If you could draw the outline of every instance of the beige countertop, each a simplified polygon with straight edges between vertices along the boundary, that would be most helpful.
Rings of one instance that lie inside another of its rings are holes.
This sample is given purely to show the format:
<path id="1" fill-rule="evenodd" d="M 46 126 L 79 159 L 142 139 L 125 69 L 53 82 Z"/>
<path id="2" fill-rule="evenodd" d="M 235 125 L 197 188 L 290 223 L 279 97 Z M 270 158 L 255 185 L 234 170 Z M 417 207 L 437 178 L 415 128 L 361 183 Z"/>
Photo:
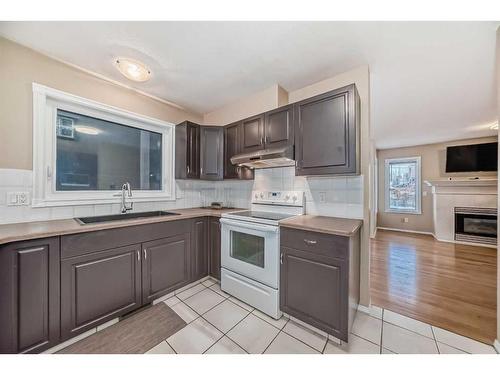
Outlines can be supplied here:
<path id="1" fill-rule="evenodd" d="M 329 234 L 345 236 L 352 236 L 361 228 L 363 220 L 332 217 L 308 215 L 302 215 L 280 221 L 279 225 L 283 227 Z"/>
<path id="2" fill-rule="evenodd" d="M 130 226 L 187 219 L 206 216 L 219 217 L 224 213 L 244 210 L 239 208 L 217 210 L 208 208 L 191 208 L 185 209 L 167 210 L 180 214 L 171 216 L 131 219 L 101 223 L 81 225 L 75 219 L 52 220 L 36 222 L 29 222 L 8 224 L 0 225 L 0 244 L 10 243 L 11 242 L 86 232 Z M 307 215 L 303 215 L 280 221 L 279 226 L 336 235 L 351 236 L 363 225 L 361 220 L 330 217 Z"/>
<path id="3" fill-rule="evenodd" d="M 17 241 L 71 234 L 77 233 L 88 232 L 121 227 L 179 220 L 207 216 L 220 217 L 221 213 L 244 210 L 240 208 L 224 209 L 219 210 L 207 208 L 192 208 L 186 209 L 166 210 L 180 214 L 178 215 L 135 219 L 130 219 L 119 221 L 114 221 L 103 223 L 81 225 L 75 219 L 52 220 L 36 222 L 29 222 L 8 224 L 0 225 L 0 244 L 3 244 Z"/>

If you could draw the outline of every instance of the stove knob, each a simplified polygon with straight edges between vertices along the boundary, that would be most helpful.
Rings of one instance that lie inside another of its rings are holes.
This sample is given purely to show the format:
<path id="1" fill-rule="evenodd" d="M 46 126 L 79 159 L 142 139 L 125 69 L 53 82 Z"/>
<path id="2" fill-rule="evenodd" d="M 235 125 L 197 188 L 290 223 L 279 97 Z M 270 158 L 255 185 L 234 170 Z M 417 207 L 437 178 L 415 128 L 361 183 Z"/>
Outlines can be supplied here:
<path id="1" fill-rule="evenodd" d="M 285 197 L 285 201 L 288 201 L 290 199 L 290 195 L 287 194 Z"/>
<path id="2" fill-rule="evenodd" d="M 294 202 L 297 201 L 298 198 L 295 194 L 292 198 Z"/>
<path id="3" fill-rule="evenodd" d="M 264 193 L 261 192 L 260 194 L 260 198 L 263 199 L 264 197 Z"/>
<path id="4" fill-rule="evenodd" d="M 256 192 L 254 196 L 256 200 L 257 198 L 258 200 L 258 195 Z"/>

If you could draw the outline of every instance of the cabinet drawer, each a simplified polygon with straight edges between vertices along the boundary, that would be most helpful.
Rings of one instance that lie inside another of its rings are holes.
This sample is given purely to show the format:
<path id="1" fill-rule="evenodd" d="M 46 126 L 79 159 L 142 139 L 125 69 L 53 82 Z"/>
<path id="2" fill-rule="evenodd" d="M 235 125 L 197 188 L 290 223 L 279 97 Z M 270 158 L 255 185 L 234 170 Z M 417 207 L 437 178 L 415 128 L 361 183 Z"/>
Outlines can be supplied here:
<path id="1" fill-rule="evenodd" d="M 316 254 L 330 257 L 346 259 L 349 255 L 349 237 L 331 235 L 308 231 L 286 228 L 281 228 L 280 233 L 280 240 L 281 246 L 288 247 Z"/>

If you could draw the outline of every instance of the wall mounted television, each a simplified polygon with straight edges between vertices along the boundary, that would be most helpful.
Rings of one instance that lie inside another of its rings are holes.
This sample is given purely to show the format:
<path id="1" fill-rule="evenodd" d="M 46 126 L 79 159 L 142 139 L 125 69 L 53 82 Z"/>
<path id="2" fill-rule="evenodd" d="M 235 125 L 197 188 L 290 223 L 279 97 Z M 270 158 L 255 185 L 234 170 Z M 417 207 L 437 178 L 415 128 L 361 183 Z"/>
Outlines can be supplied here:
<path id="1" fill-rule="evenodd" d="M 446 152 L 446 173 L 463 172 L 476 172 L 497 171 L 498 159 L 498 142 L 490 142 L 492 143 L 487 143 L 453 146 L 447 147 Z"/>

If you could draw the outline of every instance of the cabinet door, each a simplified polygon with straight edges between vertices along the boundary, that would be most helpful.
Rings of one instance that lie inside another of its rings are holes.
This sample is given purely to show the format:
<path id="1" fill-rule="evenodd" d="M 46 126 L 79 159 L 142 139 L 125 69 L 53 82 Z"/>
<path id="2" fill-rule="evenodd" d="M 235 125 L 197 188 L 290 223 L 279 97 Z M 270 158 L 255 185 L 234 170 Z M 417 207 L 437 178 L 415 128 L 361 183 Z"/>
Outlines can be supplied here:
<path id="1" fill-rule="evenodd" d="M 200 127 L 199 125 L 188 122 L 186 132 L 187 132 L 186 159 L 186 174 L 187 178 L 195 179 L 200 177 Z"/>
<path id="2" fill-rule="evenodd" d="M 183 286 L 189 282 L 189 262 L 190 240 L 190 232 L 154 241 L 147 242 L 142 244 L 142 290 L 142 299 L 143 303 L 148 303 L 174 290 Z"/>
<path id="3" fill-rule="evenodd" d="M 61 333 L 62 339 L 67 339 L 115 317 L 120 316 L 141 306 L 141 245 L 132 245 L 113 249 L 96 252 L 85 255 L 65 259 L 61 261 Z"/>
<path id="4" fill-rule="evenodd" d="M 193 225 L 192 236 L 193 236 L 190 262 L 191 266 L 191 281 L 195 281 L 208 275 L 208 243 L 207 218 L 200 218 L 193 220 Z"/>
<path id="5" fill-rule="evenodd" d="M 223 180 L 223 138 L 224 136 L 222 127 L 201 127 L 201 136 L 200 159 L 201 166 L 200 167 L 200 179 L 209 180 Z"/>
<path id="6" fill-rule="evenodd" d="M 224 179 L 238 178 L 238 166 L 232 164 L 230 160 L 232 157 L 240 152 L 240 129 L 241 123 L 239 122 L 225 127 L 224 134 Z"/>
<path id="7" fill-rule="evenodd" d="M 297 162 L 296 175 L 354 174 L 358 172 L 358 165 L 359 161 L 357 157 L 358 143 L 359 136 L 357 126 L 356 108 L 359 102 L 354 85 L 346 87 L 296 103 L 294 109 L 295 147 L 296 145 L 295 155 Z"/>
<path id="8" fill-rule="evenodd" d="M 265 148 L 278 148 L 293 145 L 293 124 L 292 119 L 293 115 L 292 106 L 285 106 L 269 112 L 265 114 L 264 128 L 265 138 Z"/>
<path id="9" fill-rule="evenodd" d="M 242 121 L 241 126 L 241 152 L 244 153 L 260 150 L 264 148 L 264 115 L 259 115 L 247 119 Z"/>
<path id="10" fill-rule="evenodd" d="M 280 272 L 280 307 L 282 311 L 337 337 L 347 341 L 347 293 L 347 284 L 346 261 L 312 254 L 286 247 L 281 247 L 282 254 Z"/>
<path id="11" fill-rule="evenodd" d="M 211 276 L 215 278 L 220 280 L 221 256 L 221 240 L 220 223 L 219 218 L 210 218 L 209 221 L 209 272 Z"/>
<path id="12" fill-rule="evenodd" d="M 60 320 L 59 307 L 60 294 L 59 271 L 59 237 L 20 242 L 0 247 L 0 353 L 37 353 L 47 349 L 59 342 L 59 324 Z"/>

